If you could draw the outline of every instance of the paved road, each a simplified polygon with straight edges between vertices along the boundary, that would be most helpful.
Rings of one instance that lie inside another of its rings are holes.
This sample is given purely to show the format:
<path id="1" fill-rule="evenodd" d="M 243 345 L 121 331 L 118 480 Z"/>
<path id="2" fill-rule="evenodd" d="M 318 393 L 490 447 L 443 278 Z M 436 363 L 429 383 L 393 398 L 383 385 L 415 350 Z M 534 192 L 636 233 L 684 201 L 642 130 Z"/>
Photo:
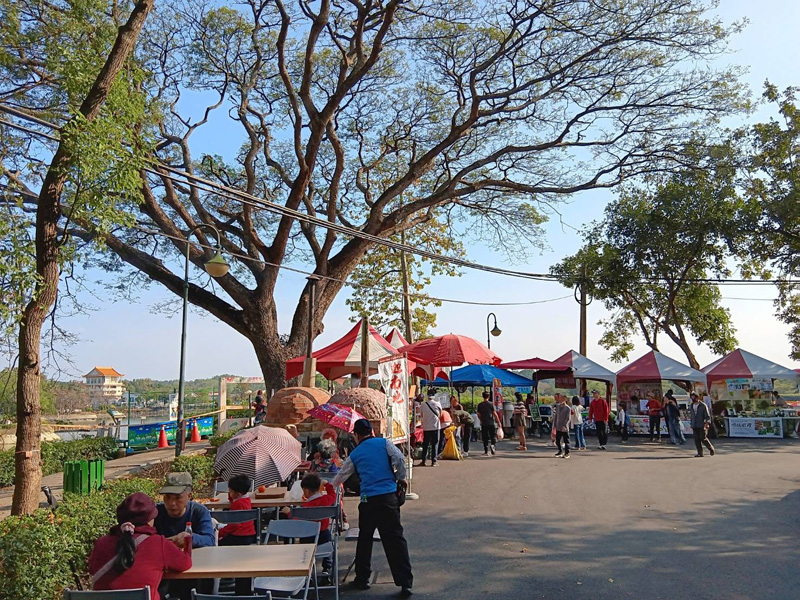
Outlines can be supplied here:
<path id="1" fill-rule="evenodd" d="M 407 503 L 402 512 L 415 575 L 415 598 L 489 599 L 614 599 L 783 600 L 800 598 L 800 443 L 796 440 L 717 440 L 718 455 L 695 460 L 691 440 L 683 447 L 634 441 L 630 446 L 618 446 L 614 438 L 608 450 L 575 451 L 569 460 L 553 458 L 554 449 L 537 440 L 526 454 L 514 451 L 515 442 L 501 442 L 497 457 L 476 456 L 460 463 L 443 461 L 440 467 L 414 470 L 414 489 L 422 498 Z M 365 592 L 347 592 L 348 597 L 370 600 L 397 594 L 381 548 L 375 548 L 372 590 Z M 344 569 L 354 555 L 355 543 L 342 543 L 341 563 Z M 353 523 L 357 522 L 356 499 L 347 499 L 347 509 Z"/>

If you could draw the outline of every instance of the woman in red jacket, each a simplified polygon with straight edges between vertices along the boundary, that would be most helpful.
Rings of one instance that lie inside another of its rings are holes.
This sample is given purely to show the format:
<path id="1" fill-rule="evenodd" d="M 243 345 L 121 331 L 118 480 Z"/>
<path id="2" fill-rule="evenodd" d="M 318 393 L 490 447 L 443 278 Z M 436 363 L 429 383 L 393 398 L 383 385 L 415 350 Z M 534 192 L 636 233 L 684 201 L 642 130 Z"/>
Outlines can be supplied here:
<path id="1" fill-rule="evenodd" d="M 180 549 L 163 536 L 157 534 L 153 525 L 157 512 L 155 502 L 146 494 L 138 492 L 127 497 L 117 508 L 118 525 L 112 527 L 109 533 L 96 541 L 89 559 L 89 570 L 93 577 L 93 589 L 98 590 L 112 590 L 142 588 L 149 585 L 152 600 L 159 600 L 158 587 L 165 571 L 183 572 L 191 567 L 191 545 L 187 545 L 187 551 Z"/>

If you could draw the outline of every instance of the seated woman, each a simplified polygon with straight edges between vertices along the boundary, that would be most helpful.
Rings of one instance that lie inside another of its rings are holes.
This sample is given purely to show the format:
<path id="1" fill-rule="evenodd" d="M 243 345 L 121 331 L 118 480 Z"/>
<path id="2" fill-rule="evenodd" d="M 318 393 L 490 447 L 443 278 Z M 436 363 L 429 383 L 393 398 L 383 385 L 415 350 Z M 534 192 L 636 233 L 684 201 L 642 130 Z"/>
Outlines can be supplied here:
<path id="1" fill-rule="evenodd" d="M 111 528 L 109 534 L 98 539 L 89 558 L 89 570 L 93 577 L 93 589 L 98 590 L 111 590 L 141 588 L 149 585 L 152 600 L 160 600 L 158 589 L 164 571 L 184 572 L 191 567 L 191 544 L 186 544 L 187 551 L 180 549 L 166 538 L 157 534 L 153 526 L 157 513 L 155 502 L 146 494 L 138 492 L 127 497 L 116 509 L 118 525 Z"/>
<path id="2" fill-rule="evenodd" d="M 336 442 L 330 439 L 322 439 L 317 446 L 317 452 L 315 455 L 315 459 L 311 462 L 309 471 L 312 473 L 336 473 L 340 470 L 341 462 L 338 458 L 338 452 Z"/>

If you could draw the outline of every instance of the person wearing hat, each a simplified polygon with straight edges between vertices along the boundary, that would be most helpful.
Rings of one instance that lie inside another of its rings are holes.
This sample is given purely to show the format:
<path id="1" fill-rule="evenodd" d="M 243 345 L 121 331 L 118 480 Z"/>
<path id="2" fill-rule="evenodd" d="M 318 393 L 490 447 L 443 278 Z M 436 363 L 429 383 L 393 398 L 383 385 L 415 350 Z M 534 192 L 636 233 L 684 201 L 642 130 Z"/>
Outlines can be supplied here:
<path id="1" fill-rule="evenodd" d="M 190 522 L 192 527 L 191 544 L 193 548 L 215 546 L 214 529 L 209 511 L 202 505 L 191 500 L 193 483 L 191 474 L 187 472 L 173 472 L 166 476 L 165 484 L 160 491 L 163 496 L 163 502 L 157 505 L 158 514 L 155 520 L 155 527 L 159 534 L 163 535 L 179 547 L 184 547 L 189 534 L 185 532 L 187 522 Z"/>
<path id="2" fill-rule="evenodd" d="M 192 566 L 191 550 L 184 552 L 162 535 L 158 535 L 153 525 L 158 512 L 155 502 L 145 493 L 137 492 L 127 497 L 117 508 L 117 525 L 111 528 L 110 532 L 96 541 L 88 561 L 89 570 L 93 578 L 93 590 L 116 590 L 149 587 L 152 600 L 159 600 L 158 588 L 165 571 L 184 572 Z"/>
<path id="3" fill-rule="evenodd" d="M 401 588 L 400 596 L 407 597 L 412 594 L 413 577 L 407 544 L 403 533 L 398 495 L 398 485 L 405 489 L 407 485 L 405 460 L 401 452 L 387 439 L 375 438 L 370 421 L 360 418 L 353 426 L 353 436 L 357 445 L 345 461 L 332 483 L 335 489 L 356 472 L 360 478 L 359 529 L 355 561 L 355 578 L 351 585 L 354 589 L 365 590 L 370 588 L 371 560 L 374 530 L 378 529 L 395 584 Z"/>

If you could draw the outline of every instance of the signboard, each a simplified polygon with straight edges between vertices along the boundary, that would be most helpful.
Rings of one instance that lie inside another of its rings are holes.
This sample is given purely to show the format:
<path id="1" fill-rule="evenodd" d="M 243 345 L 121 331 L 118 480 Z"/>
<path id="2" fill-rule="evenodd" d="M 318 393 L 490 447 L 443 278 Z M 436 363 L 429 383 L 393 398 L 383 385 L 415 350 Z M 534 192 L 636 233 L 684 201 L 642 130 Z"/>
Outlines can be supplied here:
<path id="1" fill-rule="evenodd" d="M 555 388 L 564 389 L 575 389 L 577 386 L 575 378 L 571 374 L 566 376 L 558 377 L 555 378 Z"/>
<path id="2" fill-rule="evenodd" d="M 501 382 L 499 378 L 494 378 L 492 382 L 492 395 L 494 407 L 496 412 L 502 415 L 503 405 L 503 387 Z"/>
<path id="3" fill-rule="evenodd" d="M 404 442 L 409 439 L 409 398 L 407 361 L 404 355 L 379 362 L 378 367 L 379 377 L 386 394 L 387 410 L 387 423 L 391 424 L 388 437 L 395 443 Z"/>
<path id="4" fill-rule="evenodd" d="M 728 437 L 765 438 L 783 438 L 783 427 L 781 417 L 771 418 L 752 418 L 728 417 L 726 420 Z"/>
<path id="5" fill-rule="evenodd" d="M 160 432 L 162 426 L 164 426 L 168 441 L 174 442 L 176 435 L 176 421 L 164 422 L 133 426 L 128 427 L 128 443 L 130 447 L 139 446 L 157 446 Z M 201 436 L 209 436 L 213 434 L 213 417 L 208 416 L 196 419 L 199 431 Z M 191 434 L 194 419 L 187 419 L 186 435 L 188 440 Z"/>
<path id="6" fill-rule="evenodd" d="M 531 393 L 532 391 L 532 387 L 530 386 L 516 386 L 515 391 L 522 393 Z"/>

